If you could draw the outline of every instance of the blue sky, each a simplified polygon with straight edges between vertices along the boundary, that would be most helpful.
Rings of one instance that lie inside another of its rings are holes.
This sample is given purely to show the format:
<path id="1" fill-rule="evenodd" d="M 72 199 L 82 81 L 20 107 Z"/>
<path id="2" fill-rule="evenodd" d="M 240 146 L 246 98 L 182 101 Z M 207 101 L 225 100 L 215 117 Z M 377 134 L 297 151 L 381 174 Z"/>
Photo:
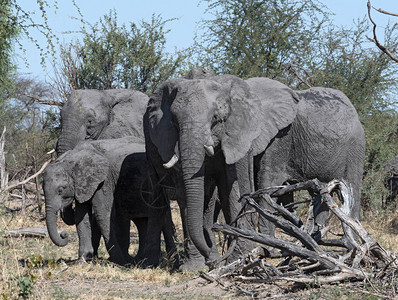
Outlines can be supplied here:
<path id="1" fill-rule="evenodd" d="M 97 22 L 101 16 L 108 13 L 112 9 L 116 10 L 120 24 L 127 24 L 132 21 L 137 23 L 141 20 L 149 21 L 153 14 L 160 14 L 163 19 L 179 18 L 169 23 L 167 29 L 171 30 L 167 37 L 167 50 L 172 53 L 175 48 L 181 49 L 192 45 L 195 32 L 197 28 L 197 24 L 204 16 L 206 3 L 201 3 L 197 0 L 114 0 L 110 1 L 98 0 L 75 0 L 87 22 L 92 23 Z M 58 0 L 58 9 L 55 14 L 53 8 L 48 11 L 49 24 L 59 38 L 61 43 L 66 42 L 79 36 L 77 33 L 65 34 L 66 31 L 78 31 L 82 23 L 70 17 L 78 17 L 78 13 L 71 1 L 63 0 Z M 354 20 L 364 17 L 367 13 L 367 0 L 321 0 L 320 2 L 326 5 L 334 15 L 333 20 L 336 25 L 347 26 L 352 25 Z M 47 68 L 43 69 L 40 63 L 39 52 L 32 43 L 22 40 L 23 45 L 27 52 L 28 67 L 21 56 L 17 61 L 21 74 L 41 80 L 48 80 L 52 73 L 51 63 L 47 63 Z M 398 0 L 371 0 L 372 5 L 385 10 L 398 13 Z M 378 24 L 379 36 L 382 37 L 382 31 L 388 20 L 398 23 L 398 18 L 389 17 L 373 11 L 372 15 Z M 32 12 L 37 11 L 36 0 L 21 0 L 20 4 L 24 9 Z M 43 46 L 45 39 L 33 30 L 32 34 Z"/>

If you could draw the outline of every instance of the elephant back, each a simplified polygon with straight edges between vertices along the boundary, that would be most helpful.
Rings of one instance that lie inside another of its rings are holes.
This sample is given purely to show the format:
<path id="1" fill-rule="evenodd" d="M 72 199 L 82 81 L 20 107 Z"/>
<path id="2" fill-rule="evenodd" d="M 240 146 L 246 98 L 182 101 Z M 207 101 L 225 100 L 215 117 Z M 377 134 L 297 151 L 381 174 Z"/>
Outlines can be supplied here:
<path id="1" fill-rule="evenodd" d="M 348 98 L 340 91 L 328 88 L 311 88 L 304 91 L 297 91 L 297 94 L 300 98 L 297 115 L 295 120 L 292 124 L 292 138 L 294 147 L 292 151 L 291 162 L 295 170 L 300 170 L 301 174 L 297 177 L 308 178 L 317 178 L 322 181 L 329 181 L 335 178 L 347 178 L 347 172 L 352 172 L 345 166 L 358 162 L 357 168 L 363 168 L 365 145 L 365 135 L 357 113 L 354 107 Z M 319 166 L 322 166 L 324 172 L 319 172 Z M 322 174 L 322 178 L 318 177 Z"/>
<path id="2" fill-rule="evenodd" d="M 340 91 L 329 88 L 316 87 L 301 91 L 296 92 L 300 99 L 298 107 L 298 119 L 303 122 L 308 122 L 308 128 L 316 132 L 327 134 L 328 132 L 337 139 L 343 139 L 350 136 L 353 130 L 357 130 L 361 131 L 362 127 L 359 120 L 356 110 L 348 98 Z"/>

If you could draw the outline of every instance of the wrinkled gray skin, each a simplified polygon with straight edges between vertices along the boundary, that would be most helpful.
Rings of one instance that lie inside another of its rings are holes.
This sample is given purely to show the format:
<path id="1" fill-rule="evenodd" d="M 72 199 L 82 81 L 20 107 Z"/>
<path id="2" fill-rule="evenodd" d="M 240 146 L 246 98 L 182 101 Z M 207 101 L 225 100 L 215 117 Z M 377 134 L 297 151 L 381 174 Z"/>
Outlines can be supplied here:
<path id="1" fill-rule="evenodd" d="M 79 247 L 79 256 L 90 253 L 95 256 L 97 252 L 101 235 L 103 236 L 111 261 L 121 265 L 139 262 L 143 260 L 158 261 L 160 256 L 160 233 L 153 235 L 147 235 L 148 216 L 147 197 L 142 200 L 140 191 L 141 187 L 148 189 L 149 168 L 147 163 L 144 144 L 139 139 L 132 137 L 123 138 L 82 142 L 73 149 L 66 152 L 45 170 L 43 178 L 43 184 L 46 202 L 46 221 L 49 234 L 53 242 L 59 246 L 64 246 L 69 242 L 63 233 L 58 234 L 57 227 L 57 213 L 65 207 L 75 202 L 77 222 L 86 222 L 90 225 L 90 220 L 95 224 L 92 230 L 92 242 L 80 238 L 82 232 L 78 230 L 80 242 Z M 135 258 L 131 257 L 128 252 L 130 236 L 130 219 L 134 222 L 137 227 L 139 235 L 139 250 Z M 169 252 L 175 252 L 172 223 L 164 233 L 166 247 Z M 159 237 L 158 248 L 151 252 L 145 252 L 147 240 Z M 92 218 L 89 220 L 83 218 L 88 215 Z"/>
<path id="2" fill-rule="evenodd" d="M 388 195 L 386 200 L 386 204 L 391 204 L 395 202 L 398 194 L 398 156 L 395 156 L 392 160 L 388 161 L 384 169 L 385 177 L 385 183 L 384 181 L 385 186 L 389 191 L 389 195 Z"/>
<path id="3" fill-rule="evenodd" d="M 111 90 L 76 90 L 72 94 L 61 110 L 61 133 L 57 143 L 56 154 L 61 155 L 65 152 L 74 148 L 80 141 L 87 140 L 109 139 L 127 136 L 134 136 L 144 140 L 144 136 L 142 126 L 142 117 L 145 112 L 148 98 L 145 94 L 134 90 L 122 89 L 115 89 Z"/>
<path id="4" fill-rule="evenodd" d="M 144 141 L 142 125 L 142 117 L 145 111 L 148 99 L 146 95 L 138 91 L 126 89 L 100 90 L 77 90 L 73 92 L 61 110 L 61 133 L 57 143 L 56 151 L 59 156 L 67 151 L 72 149 L 80 142 L 86 140 L 93 140 L 118 138 L 126 136 L 134 136 Z M 67 206 L 61 211 L 61 216 L 66 224 L 71 225 L 76 224 L 74 212 L 71 206 Z M 91 234 L 89 231 L 89 222 L 81 222 L 79 226 L 86 226 L 86 228 L 78 228 L 78 231 L 82 232 L 81 243 L 87 243 L 91 238 Z M 89 257 L 92 253 L 82 253 L 83 257 Z"/>
<path id="5" fill-rule="evenodd" d="M 284 85 L 276 81 L 264 78 L 253 78 L 245 81 L 230 75 L 212 76 L 202 79 L 175 79 L 164 82 L 150 98 L 144 122 L 146 138 L 147 153 L 155 152 L 149 158 L 154 165 L 169 162 L 176 153 L 179 160 L 172 168 L 175 172 L 182 171 L 182 187 L 186 194 L 186 221 L 188 234 L 205 259 L 210 260 L 213 245 L 207 237 L 203 208 L 206 203 L 206 189 L 212 179 L 216 184 L 226 221 L 230 224 L 241 207 L 237 201 L 240 195 L 257 189 L 292 181 L 298 181 L 315 178 L 326 182 L 336 178 L 345 178 L 352 185 L 356 201 L 355 216 L 359 215 L 359 196 L 363 167 L 365 140 L 364 133 L 356 112 L 349 100 L 340 92 L 332 89 L 316 88 L 296 93 Z M 273 233 L 272 225 L 263 223 L 264 232 Z"/>

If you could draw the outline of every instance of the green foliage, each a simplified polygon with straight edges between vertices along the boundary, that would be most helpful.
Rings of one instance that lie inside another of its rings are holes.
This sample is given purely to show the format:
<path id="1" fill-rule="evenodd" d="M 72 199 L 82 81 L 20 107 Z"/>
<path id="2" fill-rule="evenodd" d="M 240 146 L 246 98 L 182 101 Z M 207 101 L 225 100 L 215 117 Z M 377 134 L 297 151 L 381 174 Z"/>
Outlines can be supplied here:
<path id="1" fill-rule="evenodd" d="M 398 116 L 395 110 L 375 112 L 371 115 L 364 117 L 364 126 L 366 137 L 366 148 L 365 171 L 362 189 L 362 205 L 365 211 L 386 208 L 385 201 L 389 193 L 385 186 L 386 175 L 383 169 L 388 161 L 398 154 Z"/>
<path id="2" fill-rule="evenodd" d="M 2 0 L 0 3 L 0 99 L 3 98 L 12 83 L 12 75 L 14 72 L 16 67 L 12 61 L 13 48 L 13 44 L 18 35 L 19 31 L 18 25 L 9 17 L 14 13 L 11 2 L 10 0 Z"/>
<path id="3" fill-rule="evenodd" d="M 322 34 L 323 43 L 311 46 L 310 56 L 306 58 L 307 63 L 304 66 L 309 74 L 312 85 L 330 87 L 338 89 L 342 91 L 349 97 L 356 108 L 362 120 L 367 121 L 365 117 L 379 112 L 388 110 L 397 103 L 396 98 L 397 83 L 396 76 L 398 69 L 398 65 L 394 63 L 385 55 L 371 45 L 366 36 L 370 29 L 367 20 L 366 19 L 356 22 L 353 28 L 348 29 L 342 28 L 330 28 Z M 389 40 L 397 39 L 394 36 L 395 26 L 386 29 L 386 38 Z"/>
<path id="4" fill-rule="evenodd" d="M 19 78 L 15 80 L 17 88 L 2 101 L 0 101 L 0 132 L 6 127 L 6 139 L 5 146 L 7 171 L 10 175 L 10 179 L 17 180 L 21 180 L 35 173 L 49 157 L 46 153 L 54 148 L 57 137 L 59 133 L 59 112 L 57 108 L 48 108 L 44 109 L 42 105 L 36 103 L 27 97 L 26 94 L 32 94 L 40 96 L 48 94 L 50 91 L 49 87 L 33 80 Z"/>
<path id="5" fill-rule="evenodd" d="M 18 296 L 23 298 L 24 299 L 28 299 L 31 294 L 32 294 L 34 286 L 34 282 L 36 278 L 37 277 L 31 274 L 27 274 L 29 275 L 22 276 L 18 278 L 18 282 L 17 282 L 19 289 L 19 291 Z"/>
<path id="6" fill-rule="evenodd" d="M 37 13 L 35 12 L 28 11 L 24 9 L 24 5 L 19 4 L 20 1 L 16 0 L 2 0 L 3 4 L 5 2 L 9 3 L 13 11 L 5 17 L 14 25 L 17 27 L 22 37 L 33 43 L 39 51 L 42 65 L 44 68 L 46 64 L 46 59 L 50 57 L 54 60 L 56 56 L 56 51 L 55 44 L 58 40 L 55 34 L 50 27 L 48 21 L 48 10 L 55 10 L 55 13 L 58 8 L 58 4 L 57 0 L 50 1 L 46 0 L 36 0 L 37 7 L 40 17 L 36 18 L 41 21 L 37 21 L 32 16 Z M 46 42 L 44 45 L 38 42 L 34 35 L 36 33 L 45 36 Z M 18 40 L 15 40 L 16 43 L 25 54 L 26 56 L 26 50 Z M 72 0 L 73 4 L 77 7 L 74 0 Z M 27 61 L 25 61 L 26 65 Z"/>
<path id="7" fill-rule="evenodd" d="M 203 33 L 200 40 L 199 55 L 201 62 L 208 68 L 220 73 L 233 74 L 243 78 L 262 76 L 273 78 L 283 78 L 287 64 L 293 61 L 301 62 L 303 54 L 311 43 L 317 42 L 317 36 L 328 17 L 325 7 L 316 0 L 299 1 L 285 0 L 270 1 L 252 0 L 235 0 L 231 1 L 215 0 L 203 0 L 208 3 L 207 12 L 213 15 L 213 19 L 203 21 L 202 25 Z"/>
<path id="8" fill-rule="evenodd" d="M 99 22 L 93 25 L 89 25 L 89 30 L 84 26 L 82 30 L 83 39 L 62 47 L 61 52 L 60 74 L 65 77 L 73 89 L 93 88 L 98 89 L 127 88 L 136 89 L 148 94 L 152 93 L 160 83 L 176 74 L 184 58 L 182 53 L 178 52 L 171 56 L 165 52 L 166 37 L 167 31 L 165 27 L 170 20 L 165 21 L 159 16 L 153 15 L 150 22 L 143 21 L 138 25 L 132 22 L 128 28 L 125 24 L 118 26 L 116 11 L 111 11 L 110 13 L 102 17 Z"/>

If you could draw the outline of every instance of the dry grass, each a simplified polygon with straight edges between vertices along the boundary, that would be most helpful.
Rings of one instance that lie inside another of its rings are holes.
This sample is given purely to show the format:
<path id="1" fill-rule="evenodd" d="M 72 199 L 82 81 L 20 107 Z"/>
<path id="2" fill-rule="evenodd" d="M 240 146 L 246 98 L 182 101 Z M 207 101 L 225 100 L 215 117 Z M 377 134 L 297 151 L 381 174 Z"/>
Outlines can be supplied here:
<path id="1" fill-rule="evenodd" d="M 62 248 L 55 246 L 48 237 L 44 238 L 12 238 L 7 236 L 7 230 L 31 227 L 45 228 L 45 221 L 35 221 L 28 217 L 24 217 L 19 214 L 0 213 L 0 296 L 4 299 L 15 299 L 24 295 L 34 299 L 178 299 L 215 299 L 220 297 L 237 298 L 217 286 L 211 285 L 203 287 L 193 284 L 191 279 L 197 277 L 198 273 L 185 273 L 173 272 L 169 268 L 145 269 L 133 268 L 129 269 L 117 266 L 106 261 L 107 255 L 103 243 L 100 248 L 100 257 L 106 258 L 89 264 L 77 262 L 77 250 L 78 244 L 76 239 L 70 241 L 68 245 Z M 389 250 L 395 251 L 398 243 L 398 235 L 393 232 L 390 227 L 390 221 L 396 216 L 380 213 L 365 218 L 362 222 L 364 226 L 382 246 Z M 60 222 L 58 227 L 68 231 L 74 231 L 74 227 L 70 227 Z M 176 225 L 179 239 L 182 235 L 181 224 L 177 221 Z M 174 220 L 179 220 L 177 209 L 173 209 Z M 137 246 L 133 244 L 130 252 L 133 254 Z M 316 295 L 318 291 L 312 290 L 312 295 Z"/>
<path id="2" fill-rule="evenodd" d="M 2 213 L 0 217 L 0 226 L 1 230 L 0 241 L 0 296 L 4 299 L 15 299 L 24 295 L 36 299 L 127 299 L 136 298 L 151 299 L 164 298 L 156 291 L 166 287 L 183 283 L 196 275 L 192 273 L 173 273 L 169 268 L 147 269 L 131 268 L 129 269 L 117 266 L 103 259 L 88 264 L 77 261 L 77 255 L 78 243 L 76 238 L 71 240 L 67 246 L 60 248 L 54 245 L 49 238 L 12 238 L 7 235 L 7 230 L 31 227 L 45 228 L 45 221 L 33 221 L 28 217 L 24 217 L 19 214 Z M 70 227 L 60 222 L 59 228 L 68 231 L 73 231 L 75 227 Z M 105 248 L 101 243 L 100 250 L 100 257 L 108 258 Z M 130 251 L 132 255 L 138 246 L 133 244 Z"/>

